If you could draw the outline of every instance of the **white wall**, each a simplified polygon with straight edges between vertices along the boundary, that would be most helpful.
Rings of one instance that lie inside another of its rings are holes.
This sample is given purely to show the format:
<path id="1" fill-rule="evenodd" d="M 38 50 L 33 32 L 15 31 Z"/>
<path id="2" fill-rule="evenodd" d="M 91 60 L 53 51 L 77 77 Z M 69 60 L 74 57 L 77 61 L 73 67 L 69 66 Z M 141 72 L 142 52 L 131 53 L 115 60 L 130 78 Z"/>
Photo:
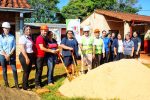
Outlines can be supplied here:
<path id="1" fill-rule="evenodd" d="M 92 34 L 95 29 L 100 29 L 102 31 L 103 30 L 107 30 L 105 31 L 110 30 L 110 28 L 104 16 L 96 13 L 91 14 L 87 19 L 86 19 L 81 23 L 81 27 L 88 26 L 90 26 L 91 30 L 91 32 Z"/>

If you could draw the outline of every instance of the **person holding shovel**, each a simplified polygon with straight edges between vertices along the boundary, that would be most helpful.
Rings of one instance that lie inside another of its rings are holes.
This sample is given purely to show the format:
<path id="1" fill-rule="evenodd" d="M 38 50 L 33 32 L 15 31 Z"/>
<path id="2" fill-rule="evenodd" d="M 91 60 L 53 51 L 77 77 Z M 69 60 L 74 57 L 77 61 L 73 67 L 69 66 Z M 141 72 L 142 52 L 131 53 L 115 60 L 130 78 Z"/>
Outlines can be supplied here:
<path id="1" fill-rule="evenodd" d="M 48 70 L 47 74 L 48 80 L 48 84 L 49 86 L 53 86 L 54 84 L 54 78 L 53 78 L 55 63 L 56 65 L 57 55 L 56 54 L 47 52 L 46 55 L 46 59 Z M 59 51 L 57 42 L 53 37 L 53 32 L 52 31 L 48 31 L 46 40 L 46 44 L 48 48 L 54 50 Z"/>
<path id="2" fill-rule="evenodd" d="M 74 76 L 75 76 L 75 68 L 74 64 L 73 56 L 74 56 L 77 57 L 78 57 L 78 43 L 74 36 L 73 30 L 70 28 L 68 30 L 67 28 L 66 37 L 62 39 L 60 46 L 62 49 L 62 54 L 64 63 L 67 68 L 68 72 Z M 73 55 L 72 57 L 72 52 L 73 54 Z"/>
<path id="3" fill-rule="evenodd" d="M 43 69 L 43 65 L 45 56 L 45 52 L 49 52 L 55 54 L 58 52 L 58 51 L 50 49 L 47 48 L 46 45 L 45 39 L 47 35 L 48 30 L 48 26 L 47 25 L 43 25 L 40 27 L 40 31 L 41 33 L 36 39 L 36 43 L 37 53 L 37 57 L 36 64 L 37 64 L 36 68 L 35 81 L 35 87 L 36 89 L 40 89 L 41 87 L 41 77 Z"/>
<path id="4" fill-rule="evenodd" d="M 80 46 L 81 52 L 83 56 L 82 57 L 83 62 L 85 66 L 88 66 L 88 68 L 87 68 L 89 72 L 92 68 L 92 62 L 93 48 L 93 44 L 94 40 L 92 36 L 91 37 L 89 33 L 90 29 L 88 26 L 85 26 L 83 29 L 83 34 L 85 34 L 81 37 Z M 83 73 L 83 67 L 81 70 L 81 73 Z"/>
<path id="5" fill-rule="evenodd" d="M 94 36 L 93 49 L 93 59 L 94 57 L 93 63 L 93 67 L 96 67 L 100 65 L 101 63 L 102 57 L 105 57 L 105 51 L 103 39 L 100 38 L 100 33 L 99 29 L 95 29 L 94 32 L 95 38 Z"/>
<path id="6" fill-rule="evenodd" d="M 18 78 L 16 66 L 16 61 L 15 50 L 16 46 L 15 37 L 10 33 L 10 29 L 11 27 L 9 22 L 3 22 L 2 24 L 3 32 L 0 36 L 0 62 L 2 66 L 3 72 L 3 77 L 5 84 L 6 87 L 10 87 L 9 86 L 7 75 L 7 64 L 9 63 L 12 69 L 13 73 L 13 75 L 15 83 L 15 87 L 18 88 L 19 88 L 18 82 Z"/>

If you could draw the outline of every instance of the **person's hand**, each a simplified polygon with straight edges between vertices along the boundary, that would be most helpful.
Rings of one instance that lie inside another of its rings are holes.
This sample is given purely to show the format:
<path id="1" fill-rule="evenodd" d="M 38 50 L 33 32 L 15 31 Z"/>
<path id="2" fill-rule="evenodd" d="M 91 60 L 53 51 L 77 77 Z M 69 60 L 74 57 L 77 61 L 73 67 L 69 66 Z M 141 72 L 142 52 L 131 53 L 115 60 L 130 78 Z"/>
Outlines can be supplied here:
<path id="1" fill-rule="evenodd" d="M 136 55 L 138 55 L 138 51 L 137 50 Z"/>
<path id="2" fill-rule="evenodd" d="M 93 53 L 92 58 L 95 59 L 95 54 L 94 55 Z"/>
<path id="3" fill-rule="evenodd" d="M 51 53 L 56 54 L 58 52 L 55 50 L 51 50 Z"/>
<path id="4" fill-rule="evenodd" d="M 30 61 L 28 57 L 26 59 L 25 57 L 26 63 L 28 66 L 30 62 Z"/>
<path id="5" fill-rule="evenodd" d="M 132 52 L 130 56 L 133 57 L 133 53 Z"/>
<path id="6" fill-rule="evenodd" d="M 103 53 L 103 58 L 105 58 L 105 53 Z"/>
<path id="7" fill-rule="evenodd" d="M 117 53 L 114 53 L 115 56 L 117 56 Z"/>
<path id="8" fill-rule="evenodd" d="M 10 56 L 9 55 L 5 55 L 5 57 L 6 61 L 10 61 Z"/>
<path id="9" fill-rule="evenodd" d="M 58 53 L 61 51 L 58 49 L 55 50 L 57 54 Z"/>
<path id="10" fill-rule="evenodd" d="M 70 51 L 73 52 L 73 48 L 69 48 Z"/>

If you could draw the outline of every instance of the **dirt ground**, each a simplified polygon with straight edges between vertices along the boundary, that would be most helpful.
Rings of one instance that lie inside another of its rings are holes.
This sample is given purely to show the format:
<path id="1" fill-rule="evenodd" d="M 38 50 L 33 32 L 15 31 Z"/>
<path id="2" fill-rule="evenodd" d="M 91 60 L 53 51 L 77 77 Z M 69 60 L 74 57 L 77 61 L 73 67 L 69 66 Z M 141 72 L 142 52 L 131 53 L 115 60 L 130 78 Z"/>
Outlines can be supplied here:
<path id="1" fill-rule="evenodd" d="M 40 97 L 36 94 L 33 92 L 29 91 L 19 90 L 12 88 L 8 88 L 1 86 L 0 87 L 0 100 L 40 100 Z"/>
<path id="2" fill-rule="evenodd" d="M 144 65 L 139 62 L 138 60 L 130 59 L 124 59 L 122 60 L 105 64 L 102 65 L 97 68 L 96 68 L 85 75 L 83 75 L 77 78 L 70 82 L 64 82 L 64 83 L 59 89 L 61 93 L 65 96 L 70 97 L 74 97 L 93 98 L 105 100 L 113 99 L 126 100 L 150 100 L 150 77 L 149 79 L 150 73 L 150 69 Z"/>

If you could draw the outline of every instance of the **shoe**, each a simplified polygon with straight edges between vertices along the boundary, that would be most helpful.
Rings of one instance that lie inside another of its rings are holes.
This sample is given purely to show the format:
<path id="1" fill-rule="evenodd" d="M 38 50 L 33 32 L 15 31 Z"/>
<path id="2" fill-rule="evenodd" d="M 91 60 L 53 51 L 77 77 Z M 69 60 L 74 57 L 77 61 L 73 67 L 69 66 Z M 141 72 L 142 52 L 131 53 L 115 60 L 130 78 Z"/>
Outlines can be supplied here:
<path id="1" fill-rule="evenodd" d="M 9 87 L 9 83 L 7 82 L 5 82 L 5 86 L 8 87 Z"/>
<path id="2" fill-rule="evenodd" d="M 49 83 L 48 86 L 54 86 L 54 83 Z"/>
<path id="3" fill-rule="evenodd" d="M 15 84 L 15 88 L 20 89 L 19 85 L 17 84 Z"/>

